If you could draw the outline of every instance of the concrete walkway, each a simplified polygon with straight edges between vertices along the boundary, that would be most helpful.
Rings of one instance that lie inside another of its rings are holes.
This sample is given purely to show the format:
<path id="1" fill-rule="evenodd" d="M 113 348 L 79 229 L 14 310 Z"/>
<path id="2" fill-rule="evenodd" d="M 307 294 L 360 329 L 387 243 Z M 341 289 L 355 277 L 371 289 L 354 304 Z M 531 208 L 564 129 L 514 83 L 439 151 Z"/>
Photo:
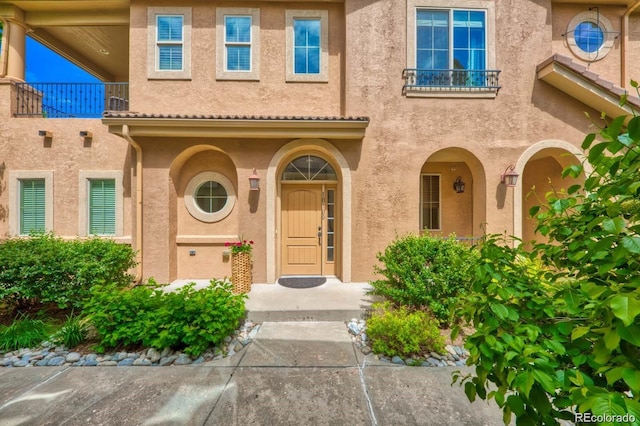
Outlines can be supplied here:
<path id="1" fill-rule="evenodd" d="M 265 322 L 252 343 L 233 357 L 196 366 L 146 367 L 66 367 L 0 368 L 0 425 L 264 425 L 502 425 L 501 412 L 495 405 L 480 401 L 470 404 L 458 384 L 451 386 L 451 372 L 457 368 L 410 367 L 374 362 L 372 356 L 365 357 L 354 348 L 343 322 Z"/>

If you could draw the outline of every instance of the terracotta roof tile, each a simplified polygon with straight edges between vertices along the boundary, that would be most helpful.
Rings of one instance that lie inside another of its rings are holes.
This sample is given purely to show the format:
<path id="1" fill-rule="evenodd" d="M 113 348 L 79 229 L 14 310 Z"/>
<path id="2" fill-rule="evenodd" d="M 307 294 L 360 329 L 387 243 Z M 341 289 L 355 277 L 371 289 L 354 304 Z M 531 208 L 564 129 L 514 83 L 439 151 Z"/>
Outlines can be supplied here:
<path id="1" fill-rule="evenodd" d="M 266 116 L 260 115 L 216 115 L 194 114 L 167 114 L 145 113 L 122 111 L 105 111 L 102 118 L 155 118 L 164 119 L 169 118 L 190 120 L 188 119 L 211 120 L 245 120 L 268 121 L 346 121 L 369 122 L 369 117 L 356 117 L 348 116 L 344 117 L 334 116 L 282 116 L 270 115 Z"/>

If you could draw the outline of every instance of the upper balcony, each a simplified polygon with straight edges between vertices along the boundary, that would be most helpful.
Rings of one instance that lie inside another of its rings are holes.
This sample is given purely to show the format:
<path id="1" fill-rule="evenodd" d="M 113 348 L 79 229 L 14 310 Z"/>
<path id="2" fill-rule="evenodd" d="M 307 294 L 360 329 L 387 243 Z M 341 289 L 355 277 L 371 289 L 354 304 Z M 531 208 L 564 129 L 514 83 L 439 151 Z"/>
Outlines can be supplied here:
<path id="1" fill-rule="evenodd" d="M 104 111 L 129 111 L 129 84 L 125 82 L 117 83 L 14 83 L 12 105 L 12 116 L 17 117 L 62 118 L 101 118 Z"/>
<path id="2" fill-rule="evenodd" d="M 403 78 L 405 82 L 403 86 L 403 93 L 407 96 L 454 96 L 459 95 L 473 97 L 495 97 L 500 89 L 499 80 L 500 70 L 477 70 L 455 69 L 436 70 L 428 69 L 403 69 Z"/>

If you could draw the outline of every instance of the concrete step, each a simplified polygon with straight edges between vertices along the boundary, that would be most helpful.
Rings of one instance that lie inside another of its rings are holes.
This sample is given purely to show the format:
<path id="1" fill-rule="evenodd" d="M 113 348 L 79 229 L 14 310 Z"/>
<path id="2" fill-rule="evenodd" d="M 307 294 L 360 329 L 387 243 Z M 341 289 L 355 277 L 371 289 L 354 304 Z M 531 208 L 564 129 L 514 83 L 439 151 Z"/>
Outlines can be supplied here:
<path id="1" fill-rule="evenodd" d="M 297 289 L 289 288 L 276 284 L 253 284 L 246 303 L 247 319 L 254 322 L 307 321 L 347 321 L 352 318 L 362 318 L 373 301 L 373 297 L 365 294 L 371 287 L 366 283 L 342 283 L 336 279 L 328 279 L 327 283 L 320 286 L 306 289 Z"/>

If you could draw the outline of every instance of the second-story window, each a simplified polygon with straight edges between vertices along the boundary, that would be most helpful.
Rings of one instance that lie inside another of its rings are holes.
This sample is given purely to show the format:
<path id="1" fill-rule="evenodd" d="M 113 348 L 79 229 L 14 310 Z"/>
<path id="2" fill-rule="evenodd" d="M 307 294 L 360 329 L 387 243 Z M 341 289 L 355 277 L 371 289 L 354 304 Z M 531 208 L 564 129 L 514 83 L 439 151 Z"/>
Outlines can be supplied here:
<path id="1" fill-rule="evenodd" d="M 328 49 L 329 39 L 328 35 L 329 17 L 328 10 L 285 10 L 286 23 L 287 63 L 286 80 L 290 82 L 328 82 L 329 76 L 329 60 Z"/>
<path id="2" fill-rule="evenodd" d="M 216 79 L 221 80 L 260 80 L 260 8 L 216 8 Z"/>
<path id="3" fill-rule="evenodd" d="M 183 27 L 184 17 L 173 15 L 157 15 L 157 22 L 157 70 L 162 71 L 175 70 L 179 71 L 183 70 Z"/>
<path id="4" fill-rule="evenodd" d="M 416 18 L 417 30 L 417 43 L 416 60 L 417 68 L 431 70 L 457 69 L 474 70 L 486 70 L 486 20 L 484 11 L 476 10 L 442 10 L 418 9 Z"/>
<path id="5" fill-rule="evenodd" d="M 320 74 L 321 50 L 320 38 L 321 36 L 321 24 L 320 19 L 293 19 L 294 39 L 294 74 Z"/>
<path id="6" fill-rule="evenodd" d="M 403 72 L 404 84 L 403 93 L 408 96 L 445 97 L 495 97 L 499 89 L 498 79 L 500 71 L 495 69 L 495 2 L 483 0 L 458 0 L 451 2 L 440 0 L 407 0 L 407 67 Z"/>
<path id="7" fill-rule="evenodd" d="M 190 7 L 148 7 L 147 48 L 148 54 L 147 63 L 147 75 L 149 79 L 183 79 L 187 80 L 191 78 L 191 24 L 192 12 Z"/>
<path id="8" fill-rule="evenodd" d="M 225 71 L 251 71 L 251 16 L 225 16 L 225 48 L 226 54 Z"/>

